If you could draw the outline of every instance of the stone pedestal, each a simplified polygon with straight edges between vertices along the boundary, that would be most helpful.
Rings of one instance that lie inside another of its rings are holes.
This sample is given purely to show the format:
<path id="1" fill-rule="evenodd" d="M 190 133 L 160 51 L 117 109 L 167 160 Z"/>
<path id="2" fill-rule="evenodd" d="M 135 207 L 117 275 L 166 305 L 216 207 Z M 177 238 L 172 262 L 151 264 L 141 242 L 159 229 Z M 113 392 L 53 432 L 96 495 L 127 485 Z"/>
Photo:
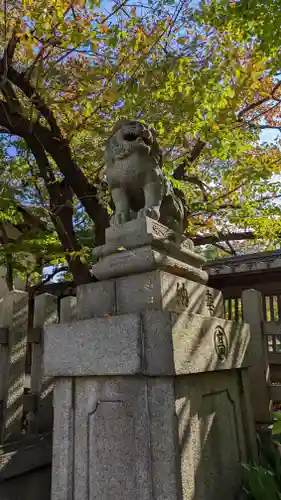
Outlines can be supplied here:
<path id="1" fill-rule="evenodd" d="M 205 286 L 206 277 L 201 268 L 204 259 L 194 253 L 190 242 L 180 242 L 173 233 L 154 221 L 148 219 L 129 222 L 120 230 L 108 229 L 106 246 L 95 250 L 100 259 L 94 267 L 94 274 L 107 280 L 78 287 L 75 321 L 72 308 L 69 312 L 72 322 L 45 327 L 44 375 L 57 377 L 54 396 L 54 422 L 52 500 L 199 500 L 236 499 L 241 484 L 241 464 L 255 454 L 254 428 L 248 396 L 247 377 L 247 350 L 250 334 L 247 325 L 237 325 L 223 318 L 223 302 L 221 294 Z"/>

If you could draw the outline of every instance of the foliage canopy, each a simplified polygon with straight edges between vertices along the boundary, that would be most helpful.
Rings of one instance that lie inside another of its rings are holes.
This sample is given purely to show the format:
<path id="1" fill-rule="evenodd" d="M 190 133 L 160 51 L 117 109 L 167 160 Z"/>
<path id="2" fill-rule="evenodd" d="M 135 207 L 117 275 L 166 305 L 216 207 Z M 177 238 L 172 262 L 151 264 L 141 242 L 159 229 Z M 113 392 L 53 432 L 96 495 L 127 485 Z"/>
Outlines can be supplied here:
<path id="1" fill-rule="evenodd" d="M 32 271 L 31 279 L 37 278 L 41 264 L 68 264 L 70 272 L 77 283 L 89 282 L 90 247 L 103 241 L 104 230 L 109 221 L 110 201 L 104 178 L 103 149 L 104 141 L 116 120 L 124 116 L 137 117 L 155 125 L 164 152 L 165 168 L 173 183 L 185 192 L 190 212 L 188 231 L 192 236 L 223 232 L 252 231 L 271 245 L 279 241 L 280 227 L 280 158 L 279 139 L 267 145 L 260 142 L 260 130 L 266 127 L 279 129 L 281 86 L 278 79 L 280 34 L 277 28 L 278 2 L 254 2 L 253 10 L 245 8 L 250 2 L 208 1 L 196 7 L 187 1 L 153 0 L 137 3 L 133 0 L 113 2 L 101 1 L 26 0 L 9 2 L 3 0 L 0 18 L 1 46 L 0 75 L 1 179 L 0 222 L 17 222 L 21 215 L 17 209 L 16 199 L 33 209 L 45 223 L 45 229 L 32 231 L 27 239 L 16 242 L 2 238 L 1 257 L 13 262 L 15 270 L 24 274 Z M 35 265 L 25 259 L 30 251 L 37 257 Z M 268 30 L 276 34 L 273 44 Z"/>

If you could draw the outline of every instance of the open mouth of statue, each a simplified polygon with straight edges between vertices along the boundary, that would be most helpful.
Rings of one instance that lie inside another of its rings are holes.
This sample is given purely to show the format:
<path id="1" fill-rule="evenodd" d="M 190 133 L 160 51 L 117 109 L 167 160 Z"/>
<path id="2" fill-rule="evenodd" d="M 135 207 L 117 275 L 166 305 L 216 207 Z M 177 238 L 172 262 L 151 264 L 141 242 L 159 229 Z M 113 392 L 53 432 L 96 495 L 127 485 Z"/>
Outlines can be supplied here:
<path id="1" fill-rule="evenodd" d="M 136 141 L 134 140 L 140 139 L 147 145 L 149 145 L 149 141 L 148 139 L 137 134 L 132 132 L 128 133 L 125 133 L 123 136 L 124 140 L 128 141 L 129 142 Z"/>

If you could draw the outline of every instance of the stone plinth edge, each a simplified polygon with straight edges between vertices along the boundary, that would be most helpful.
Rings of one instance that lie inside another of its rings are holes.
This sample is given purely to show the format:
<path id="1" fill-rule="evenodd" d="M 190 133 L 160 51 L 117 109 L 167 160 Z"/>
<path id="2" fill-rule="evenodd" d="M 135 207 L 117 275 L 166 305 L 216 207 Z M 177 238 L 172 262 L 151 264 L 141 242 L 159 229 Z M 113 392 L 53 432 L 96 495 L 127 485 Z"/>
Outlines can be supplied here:
<path id="1" fill-rule="evenodd" d="M 209 371 L 225 370 L 247 366 L 247 349 L 250 337 L 248 326 L 217 318 L 209 318 L 194 314 L 177 314 L 166 311 L 147 310 L 140 314 L 127 314 L 103 318 L 95 318 L 69 323 L 48 325 L 44 330 L 45 345 L 44 354 L 44 370 L 46 376 L 107 376 L 118 375 L 127 376 L 139 374 L 168 376 L 199 373 Z"/>
<path id="2" fill-rule="evenodd" d="M 130 221 L 118 227 L 111 227 L 106 230 L 106 242 L 104 246 L 96 247 L 93 251 L 94 258 L 99 261 L 94 265 L 93 270 L 94 275 L 100 280 L 106 280 L 111 278 L 144 272 L 157 269 L 161 269 L 179 276 L 185 277 L 199 283 L 206 284 L 209 275 L 202 268 L 206 261 L 202 256 L 194 252 L 194 247 L 192 241 L 164 226 L 158 222 L 147 217 Z"/>

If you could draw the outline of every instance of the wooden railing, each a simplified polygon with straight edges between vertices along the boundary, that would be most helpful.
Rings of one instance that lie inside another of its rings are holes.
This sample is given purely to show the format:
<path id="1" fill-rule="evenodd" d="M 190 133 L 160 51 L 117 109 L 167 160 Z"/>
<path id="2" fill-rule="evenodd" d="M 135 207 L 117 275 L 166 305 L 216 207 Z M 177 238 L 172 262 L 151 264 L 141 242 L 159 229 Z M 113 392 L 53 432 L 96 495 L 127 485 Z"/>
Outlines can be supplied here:
<path id="1" fill-rule="evenodd" d="M 262 330 L 266 338 L 266 344 L 268 362 L 270 366 L 270 378 L 272 382 L 281 382 L 281 295 L 261 295 L 262 311 L 262 323 L 263 325 Z M 226 318 L 233 321 L 243 321 L 244 317 L 243 311 L 242 298 L 238 297 L 229 297 L 225 299 L 225 306 Z"/>
<path id="2" fill-rule="evenodd" d="M 243 320 L 250 325 L 251 335 L 251 344 L 249 349 L 250 359 L 249 361 L 250 367 L 249 371 L 251 380 L 252 404 L 256 421 L 262 423 L 270 420 L 270 411 L 276 403 L 281 402 L 281 296 L 277 295 L 264 296 L 259 292 L 255 290 L 248 290 L 243 292 L 241 299 L 236 297 L 234 298 L 229 297 L 225 299 L 226 318 L 231 319 L 238 322 Z"/>

